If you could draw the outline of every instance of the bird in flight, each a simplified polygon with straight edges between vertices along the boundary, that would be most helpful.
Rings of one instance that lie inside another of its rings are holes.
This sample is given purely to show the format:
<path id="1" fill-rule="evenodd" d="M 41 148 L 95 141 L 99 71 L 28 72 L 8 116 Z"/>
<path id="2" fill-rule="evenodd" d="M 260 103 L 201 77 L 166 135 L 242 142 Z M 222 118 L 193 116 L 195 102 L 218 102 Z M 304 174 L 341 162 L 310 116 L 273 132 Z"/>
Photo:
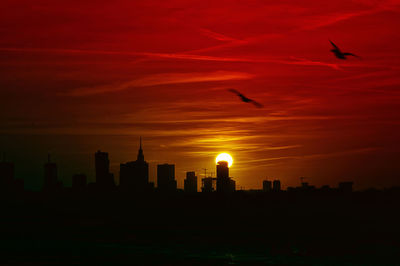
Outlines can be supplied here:
<path id="1" fill-rule="evenodd" d="M 342 52 L 331 40 L 329 40 L 333 47 L 335 48 L 330 51 L 339 59 L 346 60 L 348 55 L 349 56 L 360 57 L 356 55 L 355 54 L 346 52 Z"/>
<path id="2" fill-rule="evenodd" d="M 249 98 L 248 98 L 242 94 L 238 91 L 234 89 L 227 89 L 231 92 L 235 94 L 239 97 L 240 97 L 243 102 L 247 103 L 251 103 L 257 107 L 258 108 L 262 108 L 263 106 L 263 105 Z"/>

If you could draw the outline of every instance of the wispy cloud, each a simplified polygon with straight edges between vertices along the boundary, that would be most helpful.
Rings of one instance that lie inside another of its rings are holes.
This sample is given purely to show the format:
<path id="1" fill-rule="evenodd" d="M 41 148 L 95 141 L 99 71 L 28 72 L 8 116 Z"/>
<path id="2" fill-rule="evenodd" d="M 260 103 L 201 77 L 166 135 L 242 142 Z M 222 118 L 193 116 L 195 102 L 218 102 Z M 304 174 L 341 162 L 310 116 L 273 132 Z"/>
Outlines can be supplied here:
<path id="1" fill-rule="evenodd" d="M 379 7 L 378 8 L 374 8 L 366 10 L 357 11 L 346 13 L 338 13 L 316 16 L 310 19 L 309 23 L 299 28 L 300 31 L 313 30 L 324 27 L 328 26 L 357 17 L 369 15 L 386 10 L 385 8 Z"/>
<path id="2" fill-rule="evenodd" d="M 210 61 L 222 62 L 265 63 L 311 66 L 318 66 L 329 67 L 335 69 L 340 69 L 341 66 L 338 64 L 322 62 L 292 57 L 288 58 L 281 58 L 265 57 L 261 56 L 257 57 L 220 57 L 196 54 L 180 53 L 164 53 L 142 52 L 118 51 L 92 50 L 70 49 L 51 49 L 29 48 L 12 48 L 0 47 L 0 51 L 19 52 L 48 53 L 71 54 L 87 54 L 110 55 L 123 55 L 153 58 L 161 58 L 170 59 L 187 60 Z M 353 65 L 345 65 L 349 67 Z M 140 59 L 144 61 L 144 58 Z"/>
<path id="3" fill-rule="evenodd" d="M 275 157 L 267 158 L 255 159 L 246 161 L 246 163 L 257 163 L 259 166 L 259 163 L 263 162 L 276 161 L 282 160 L 297 159 L 314 159 L 325 158 L 341 156 L 357 154 L 371 153 L 379 149 L 378 147 L 365 147 L 367 148 L 353 149 L 344 151 L 334 152 L 330 152 L 313 154 L 301 155 L 287 156 Z"/>
<path id="4" fill-rule="evenodd" d="M 0 51 L 11 52 L 17 52 L 38 53 L 46 53 L 67 54 L 78 54 L 111 55 L 123 55 L 142 56 L 142 54 L 141 53 L 125 51 L 112 51 L 108 50 L 86 49 L 80 49 L 58 48 L 29 48 L 23 47 L 25 48 L 11 47 L 0 47 Z"/>
<path id="5" fill-rule="evenodd" d="M 330 63 L 318 61 L 308 60 L 309 59 L 290 57 L 294 60 L 280 61 L 278 63 L 295 65 L 312 66 L 323 66 L 328 67 L 338 70 L 344 65 L 342 65 L 334 63 Z M 349 66 L 348 64 L 347 67 Z"/>
<path id="6" fill-rule="evenodd" d="M 208 29 L 202 28 L 199 30 L 205 35 L 211 38 L 221 41 L 239 41 L 241 40 L 237 39 L 218 33 L 217 33 Z"/>
<path id="7" fill-rule="evenodd" d="M 238 39 L 231 40 L 230 42 L 221 44 L 214 46 L 189 51 L 186 53 L 203 53 L 226 49 L 229 48 L 251 44 L 272 39 L 280 38 L 285 36 L 288 34 L 292 34 L 296 32 L 303 31 L 315 30 L 324 27 L 330 26 L 343 21 L 358 17 L 370 15 L 384 11 L 398 11 L 398 4 L 395 4 L 390 1 L 389 1 L 378 4 L 380 5 L 371 7 L 370 9 L 365 10 L 361 10 L 345 13 L 335 13 L 312 16 L 303 23 L 286 32 L 280 33 L 271 33 L 261 34 L 238 40 Z"/>
<path id="8" fill-rule="evenodd" d="M 189 83 L 208 82 L 212 82 L 232 80 L 241 80 L 250 79 L 255 76 L 252 74 L 241 72 L 215 71 L 217 72 L 210 72 L 204 73 L 200 72 L 182 73 L 166 73 L 150 75 L 122 83 L 118 84 L 111 84 L 94 87 L 84 87 L 75 89 L 68 92 L 63 95 L 72 96 L 85 96 L 105 93 L 112 92 L 116 92 L 125 90 L 136 87 L 144 87 L 161 85 L 174 84 Z"/>
<path id="9" fill-rule="evenodd" d="M 153 57 L 156 57 L 172 59 L 197 60 L 203 61 L 240 62 L 263 63 L 268 63 L 290 65 L 315 66 L 320 66 L 332 68 L 337 70 L 341 68 L 342 65 L 339 64 L 316 61 L 300 58 L 291 57 L 289 58 L 278 58 L 266 57 L 260 56 L 256 58 L 254 57 L 219 57 L 203 55 L 192 54 L 178 53 L 142 53 L 142 55 Z M 343 65 L 343 66 L 347 67 L 351 67 L 353 65 Z"/>
<path id="10" fill-rule="evenodd" d="M 202 55 L 193 54 L 177 53 L 159 53 L 143 52 L 145 53 L 141 53 L 141 55 L 151 57 L 156 57 L 170 59 L 194 60 L 205 61 L 211 61 L 230 62 L 261 62 L 263 61 L 254 58 L 238 57 L 221 57 Z"/>

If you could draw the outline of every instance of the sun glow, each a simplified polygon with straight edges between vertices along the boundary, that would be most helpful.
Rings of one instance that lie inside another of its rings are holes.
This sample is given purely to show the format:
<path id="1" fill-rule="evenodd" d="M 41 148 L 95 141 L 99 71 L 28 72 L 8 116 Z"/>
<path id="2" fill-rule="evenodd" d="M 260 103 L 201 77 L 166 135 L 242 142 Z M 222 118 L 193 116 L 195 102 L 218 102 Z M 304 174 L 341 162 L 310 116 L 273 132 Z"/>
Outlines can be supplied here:
<path id="1" fill-rule="evenodd" d="M 216 158 L 216 163 L 218 163 L 220 161 L 224 161 L 228 162 L 228 167 L 231 167 L 233 163 L 233 159 L 232 156 L 227 153 L 223 153 L 219 154 Z"/>

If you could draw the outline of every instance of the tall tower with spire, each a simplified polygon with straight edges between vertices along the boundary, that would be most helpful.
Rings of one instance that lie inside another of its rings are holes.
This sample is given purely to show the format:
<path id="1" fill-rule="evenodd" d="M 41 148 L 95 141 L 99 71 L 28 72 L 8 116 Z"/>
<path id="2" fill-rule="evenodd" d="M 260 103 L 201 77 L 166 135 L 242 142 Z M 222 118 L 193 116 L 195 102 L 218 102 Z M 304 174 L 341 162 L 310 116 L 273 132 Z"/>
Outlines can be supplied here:
<path id="1" fill-rule="evenodd" d="M 142 146 L 142 137 L 140 137 L 140 146 L 138 152 L 137 158 L 137 162 L 144 162 L 144 156 Z"/>
<path id="2" fill-rule="evenodd" d="M 130 192 L 142 193 L 149 189 L 148 174 L 148 163 L 144 160 L 144 156 L 142 146 L 142 139 L 140 136 L 140 143 L 137 158 L 138 160 L 120 164 L 120 187 L 124 190 Z"/>

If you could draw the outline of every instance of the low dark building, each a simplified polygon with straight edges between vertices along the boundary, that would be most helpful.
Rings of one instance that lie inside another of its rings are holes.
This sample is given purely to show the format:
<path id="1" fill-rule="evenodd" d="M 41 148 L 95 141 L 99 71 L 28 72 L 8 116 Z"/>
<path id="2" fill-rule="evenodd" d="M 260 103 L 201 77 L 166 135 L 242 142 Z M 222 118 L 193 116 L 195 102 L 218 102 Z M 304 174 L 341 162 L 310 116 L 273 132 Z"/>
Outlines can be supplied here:
<path id="1" fill-rule="evenodd" d="M 264 180 L 263 183 L 263 191 L 266 192 L 270 192 L 272 189 L 272 182 L 268 180 Z"/>
<path id="2" fill-rule="evenodd" d="M 323 185 L 322 187 L 321 185 L 320 191 L 326 192 L 331 191 L 332 191 L 332 190 L 329 185 Z"/>
<path id="3" fill-rule="evenodd" d="M 201 187 L 202 192 L 206 193 L 210 193 L 214 191 L 213 180 L 214 182 L 215 178 L 209 177 L 205 178 L 203 178 L 202 181 L 202 189 Z"/>
<path id="4" fill-rule="evenodd" d="M 273 190 L 274 192 L 278 192 L 281 191 L 281 184 L 280 180 L 274 180 L 273 183 Z"/>
<path id="5" fill-rule="evenodd" d="M 159 164 L 161 165 L 157 165 L 157 187 L 160 192 L 175 192 L 177 188 L 177 182 L 175 179 L 175 165 L 171 164 Z"/>
<path id="6" fill-rule="evenodd" d="M 355 183 L 351 182 L 340 182 L 338 188 L 340 192 L 349 193 L 351 193 L 353 190 L 353 184 Z"/>
<path id="7" fill-rule="evenodd" d="M 196 193 L 197 191 L 197 177 L 195 174 L 195 172 L 187 172 L 186 174 L 186 178 L 184 181 L 184 191 L 188 193 Z"/>
<path id="8" fill-rule="evenodd" d="M 87 179 L 86 175 L 82 174 L 77 174 L 73 176 L 72 181 L 72 189 L 75 191 L 82 191 L 86 189 L 87 185 Z"/>

